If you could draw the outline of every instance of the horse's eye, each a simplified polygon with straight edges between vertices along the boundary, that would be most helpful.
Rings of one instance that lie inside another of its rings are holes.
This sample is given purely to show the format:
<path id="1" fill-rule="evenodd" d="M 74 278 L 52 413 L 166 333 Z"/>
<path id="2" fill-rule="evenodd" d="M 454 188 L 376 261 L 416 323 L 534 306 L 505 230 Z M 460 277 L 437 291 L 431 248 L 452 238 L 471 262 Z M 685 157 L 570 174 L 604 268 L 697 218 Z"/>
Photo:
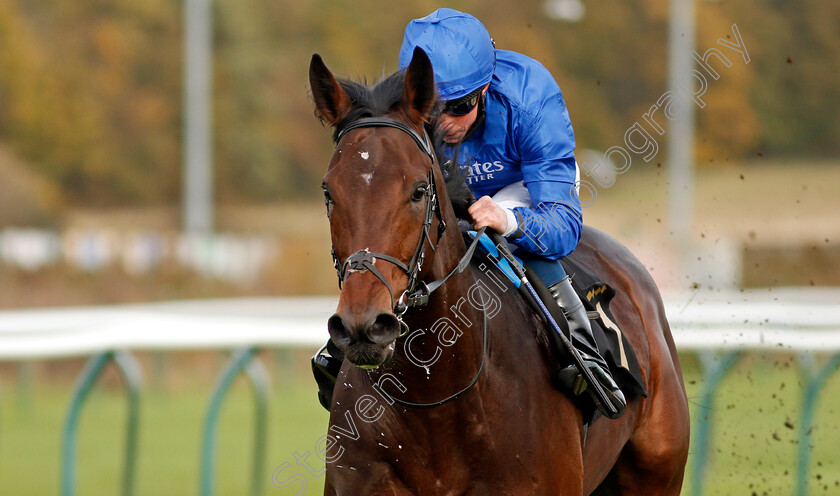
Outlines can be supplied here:
<path id="1" fill-rule="evenodd" d="M 332 207 L 334 203 L 331 197 L 328 189 L 326 185 L 322 185 L 322 189 L 324 194 L 324 199 L 327 210 L 327 215 L 329 216 L 331 212 Z"/>
<path id="2" fill-rule="evenodd" d="M 418 202 L 422 200 L 425 196 L 427 191 L 428 185 L 424 184 L 420 184 L 422 185 L 417 186 L 412 194 L 411 199 L 414 202 Z"/>

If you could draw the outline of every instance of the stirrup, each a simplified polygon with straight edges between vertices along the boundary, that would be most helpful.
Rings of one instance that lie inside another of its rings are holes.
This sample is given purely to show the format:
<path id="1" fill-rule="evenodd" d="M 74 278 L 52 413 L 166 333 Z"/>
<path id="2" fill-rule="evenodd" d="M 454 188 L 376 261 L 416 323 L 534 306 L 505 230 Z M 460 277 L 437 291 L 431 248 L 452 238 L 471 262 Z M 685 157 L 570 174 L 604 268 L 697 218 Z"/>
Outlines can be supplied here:
<path id="1" fill-rule="evenodd" d="M 319 389 L 317 395 L 320 404 L 328 411 L 330 411 L 332 396 L 338 374 L 344 361 L 332 356 L 326 352 L 326 344 L 311 358 L 311 362 L 313 374 Z"/>
<path id="2" fill-rule="evenodd" d="M 605 417 L 611 419 L 616 419 L 622 415 L 626 407 L 626 400 L 623 393 L 610 374 L 596 363 L 584 359 L 584 363 L 590 369 L 606 393 L 611 404 L 615 408 L 615 413 L 611 414 L 604 405 L 600 404 L 595 395 L 590 390 L 590 393 L 600 413 Z"/>
<path id="3" fill-rule="evenodd" d="M 579 396 L 588 391 L 599 412 L 606 418 L 615 419 L 621 416 L 626 407 L 626 400 L 624 394 L 609 373 L 602 368 L 597 362 L 587 359 L 584 355 L 584 363 L 589 369 L 605 391 L 616 413 L 611 414 L 605 405 L 601 404 L 589 388 L 576 366 L 571 365 L 559 370 L 555 376 L 556 386 L 561 389 L 569 391 L 575 396 Z"/>

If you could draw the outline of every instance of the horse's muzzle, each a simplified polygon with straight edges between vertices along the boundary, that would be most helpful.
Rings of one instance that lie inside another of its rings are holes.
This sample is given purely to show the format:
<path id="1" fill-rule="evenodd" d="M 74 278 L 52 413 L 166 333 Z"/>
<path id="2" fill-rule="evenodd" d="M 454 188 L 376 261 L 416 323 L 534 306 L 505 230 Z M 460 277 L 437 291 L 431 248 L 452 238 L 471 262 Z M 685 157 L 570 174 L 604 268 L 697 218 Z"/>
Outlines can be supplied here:
<path id="1" fill-rule="evenodd" d="M 392 357 L 394 350 L 394 343 L 400 332 L 400 326 L 396 316 L 389 312 L 383 312 L 370 319 L 360 322 L 352 317 L 344 317 L 338 313 L 334 314 L 328 321 L 328 329 L 333 343 L 344 352 L 347 360 L 357 366 L 365 368 L 376 368 Z"/>

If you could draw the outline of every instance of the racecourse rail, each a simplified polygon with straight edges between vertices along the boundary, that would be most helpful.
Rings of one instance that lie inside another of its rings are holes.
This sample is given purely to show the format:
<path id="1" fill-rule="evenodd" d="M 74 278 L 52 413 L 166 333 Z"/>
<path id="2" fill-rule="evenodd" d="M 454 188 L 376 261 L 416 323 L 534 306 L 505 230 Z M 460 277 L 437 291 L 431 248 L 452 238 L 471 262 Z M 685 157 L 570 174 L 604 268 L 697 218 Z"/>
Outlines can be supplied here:
<path id="1" fill-rule="evenodd" d="M 261 494 L 264 481 L 264 431 L 267 417 L 268 373 L 255 355 L 260 348 L 305 348 L 314 350 L 326 340 L 326 322 L 336 307 L 335 297 L 311 297 L 189 301 L 100 307 L 81 307 L 0 311 L 0 360 L 17 362 L 77 356 L 91 356 L 80 376 L 66 417 L 62 457 L 62 495 L 75 495 L 75 449 L 76 427 L 83 403 L 105 365 L 113 361 L 125 379 L 129 404 L 122 494 L 129 495 L 133 493 L 141 371 L 131 351 L 219 349 L 235 350 L 230 361 L 220 375 L 206 411 L 203 439 L 200 490 L 202 496 L 214 495 L 215 436 L 218 410 L 234 378 L 244 373 L 253 384 L 257 417 L 250 493 Z M 745 351 L 794 353 L 803 371 L 804 389 L 799 437 L 798 496 L 807 494 L 810 435 L 819 392 L 840 365 L 840 289 L 778 288 L 746 291 L 699 291 L 665 294 L 666 310 L 678 350 L 699 354 L 704 376 L 701 404 L 708 408 L 708 415 L 698 416 L 693 432 L 696 444 L 690 468 L 694 475 L 688 494 L 699 496 L 703 494 L 716 389 Z"/>

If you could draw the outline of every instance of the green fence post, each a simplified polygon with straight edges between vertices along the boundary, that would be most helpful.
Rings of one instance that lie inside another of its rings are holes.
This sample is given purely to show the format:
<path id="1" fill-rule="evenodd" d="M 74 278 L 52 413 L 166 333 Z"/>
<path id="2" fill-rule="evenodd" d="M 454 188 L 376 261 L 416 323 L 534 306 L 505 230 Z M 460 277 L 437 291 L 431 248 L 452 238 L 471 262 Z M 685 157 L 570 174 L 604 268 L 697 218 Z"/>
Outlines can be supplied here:
<path id="1" fill-rule="evenodd" d="M 200 495 L 205 496 L 212 496 L 214 491 L 215 452 L 216 440 L 216 427 L 222 402 L 236 376 L 244 370 L 249 378 L 254 388 L 256 407 L 255 445 L 254 460 L 255 466 L 252 471 L 252 489 L 255 495 L 260 493 L 262 485 L 264 460 L 265 456 L 265 439 L 267 416 L 268 375 L 259 360 L 253 360 L 258 365 L 251 365 L 252 360 L 257 352 L 257 348 L 251 348 L 237 350 L 220 376 L 213 395 L 208 406 L 204 428 L 202 456 L 200 475 Z"/>
<path id="2" fill-rule="evenodd" d="M 810 461 L 810 442 L 813 425 L 813 420 L 819 393 L 833 373 L 840 367 L 840 353 L 830 358 L 824 367 L 814 374 L 813 355 L 800 355 L 799 359 L 803 364 L 803 375 L 806 379 L 801 418 L 801 423 L 799 439 L 799 453 L 797 483 L 797 496 L 804 496 L 808 494 L 808 477 Z"/>
<path id="3" fill-rule="evenodd" d="M 269 376 L 268 372 L 260 360 L 254 359 L 249 364 L 246 371 L 251 380 L 255 398 L 255 419 L 253 465 L 252 470 L 252 495 L 258 496 L 263 494 L 263 486 L 265 479 L 265 458 L 267 446 L 268 396 L 270 391 Z"/>
<path id="4" fill-rule="evenodd" d="M 71 496 L 75 494 L 75 469 L 76 435 L 79 414 L 82 406 L 95 381 L 105 366 L 112 357 L 112 352 L 106 352 L 95 356 L 88 360 L 78 379 L 72 398 L 65 426 L 63 443 L 62 482 L 62 495 Z"/>
<path id="5" fill-rule="evenodd" d="M 114 359 L 122 375 L 128 390 L 128 418 L 123 486 L 123 495 L 130 496 L 133 490 L 133 478 L 136 455 L 139 409 L 139 392 L 141 381 L 140 369 L 133 357 L 125 352 L 115 353 L 109 350 L 89 359 L 79 377 L 71 401 L 63 435 L 61 490 L 62 496 L 71 496 L 75 495 L 76 442 L 79 416 L 83 405 L 90 391 L 104 368 L 110 360 Z"/>
<path id="6" fill-rule="evenodd" d="M 142 377 L 140 367 L 134 356 L 129 353 L 120 351 L 116 353 L 114 357 L 115 362 L 121 371 L 127 388 L 128 402 L 128 412 L 123 479 L 123 495 L 131 496 L 134 491 L 135 468 L 137 456 L 139 424 L 140 391 L 142 384 Z"/>
<path id="7" fill-rule="evenodd" d="M 740 355 L 734 352 L 719 354 L 712 352 L 703 352 L 699 354 L 704 376 L 704 383 L 701 396 L 701 407 L 706 409 L 705 413 L 700 413 L 695 438 L 695 450 L 692 473 L 693 477 L 690 494 L 694 496 L 702 496 L 705 477 L 707 466 L 714 408 L 713 404 L 717 389 L 725 376 L 729 372 L 739 359 Z"/>

